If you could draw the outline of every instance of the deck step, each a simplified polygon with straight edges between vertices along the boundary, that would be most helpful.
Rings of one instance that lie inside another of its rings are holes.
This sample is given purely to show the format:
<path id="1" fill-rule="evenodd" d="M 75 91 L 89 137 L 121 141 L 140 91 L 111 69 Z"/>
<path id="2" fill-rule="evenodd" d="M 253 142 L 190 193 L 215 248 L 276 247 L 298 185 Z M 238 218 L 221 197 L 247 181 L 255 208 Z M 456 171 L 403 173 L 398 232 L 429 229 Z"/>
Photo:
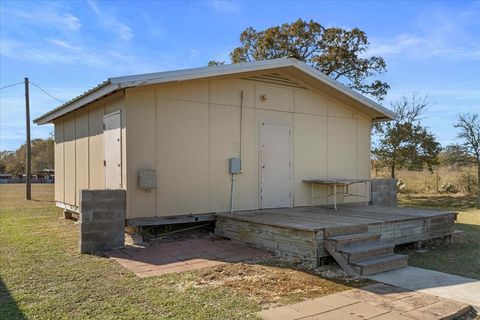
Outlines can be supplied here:
<path id="1" fill-rule="evenodd" d="M 393 253 L 394 248 L 394 244 L 388 243 L 381 241 L 375 241 L 373 242 L 361 243 L 348 246 L 338 249 L 338 251 L 346 255 L 347 261 L 350 263 L 357 261 L 375 257 L 382 256 Z"/>
<path id="2" fill-rule="evenodd" d="M 361 260 L 354 262 L 350 263 L 350 265 L 355 266 L 358 271 L 360 275 L 364 276 L 392 270 L 408 266 L 408 256 L 404 255 L 396 254 L 388 254 L 388 255 L 372 258 Z"/>
<path id="3" fill-rule="evenodd" d="M 352 228 L 349 230 L 356 231 L 349 234 L 340 234 L 332 236 L 325 236 L 324 247 L 333 257 L 337 261 L 347 274 L 365 276 L 387 271 L 407 266 L 407 262 L 408 256 L 395 254 L 394 249 L 395 245 L 381 240 L 381 234 L 369 232 L 362 225 L 357 228 Z M 340 233 L 346 232 L 346 230 L 334 230 Z"/>
<path id="4" fill-rule="evenodd" d="M 334 244 L 337 249 L 355 244 L 372 242 L 373 241 L 379 241 L 381 235 L 377 233 L 362 232 L 364 233 L 358 233 L 342 235 L 335 236 L 329 237 L 325 240 L 335 243 Z"/>
<path id="5" fill-rule="evenodd" d="M 364 225 L 353 225 L 343 226 L 328 228 L 325 229 L 325 237 L 329 237 L 359 233 L 363 233 L 368 232 L 368 225 L 366 224 Z"/>

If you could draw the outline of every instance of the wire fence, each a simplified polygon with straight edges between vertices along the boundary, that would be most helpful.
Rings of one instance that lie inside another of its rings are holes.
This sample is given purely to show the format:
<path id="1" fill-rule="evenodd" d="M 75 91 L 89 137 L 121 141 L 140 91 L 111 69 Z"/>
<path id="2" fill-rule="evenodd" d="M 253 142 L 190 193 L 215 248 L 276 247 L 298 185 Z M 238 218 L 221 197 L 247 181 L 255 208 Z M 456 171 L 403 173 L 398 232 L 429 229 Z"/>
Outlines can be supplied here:
<path id="1" fill-rule="evenodd" d="M 427 170 L 421 171 L 411 171 L 403 169 L 396 171 L 396 178 L 399 180 L 398 185 L 399 192 L 406 193 L 459 194 L 477 194 L 479 186 L 477 177 L 476 168 L 472 166 L 470 167 L 440 167 L 436 168 L 431 172 Z M 380 170 L 372 170 L 372 178 L 389 178 L 390 174 L 388 169 L 382 169 Z"/>
<path id="2" fill-rule="evenodd" d="M 26 179 L 24 178 L 9 178 L 7 179 L 0 179 L 0 184 L 19 184 L 26 183 Z M 40 184 L 45 183 L 54 183 L 54 179 L 48 178 L 32 178 L 31 181 L 31 183 L 36 183 Z"/>

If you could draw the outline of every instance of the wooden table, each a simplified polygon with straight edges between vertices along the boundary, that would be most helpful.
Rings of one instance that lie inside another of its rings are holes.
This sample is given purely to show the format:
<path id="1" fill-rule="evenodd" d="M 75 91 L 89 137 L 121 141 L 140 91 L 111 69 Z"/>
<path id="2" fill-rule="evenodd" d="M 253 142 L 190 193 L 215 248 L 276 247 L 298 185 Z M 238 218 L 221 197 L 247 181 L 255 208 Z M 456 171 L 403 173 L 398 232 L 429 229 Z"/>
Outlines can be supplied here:
<path id="1" fill-rule="evenodd" d="M 306 179 L 302 181 L 311 184 L 311 195 L 312 207 L 314 199 L 313 195 L 314 187 L 315 184 L 331 186 L 333 187 L 333 192 L 326 197 L 333 195 L 334 199 L 334 207 L 337 211 L 337 187 L 341 187 L 343 191 L 342 194 L 345 196 L 357 196 L 365 198 L 365 205 L 368 206 L 368 183 L 371 179 L 346 179 L 342 178 L 342 179 L 329 178 L 327 179 Z M 349 186 L 353 184 L 358 184 L 362 182 L 365 186 L 365 195 L 353 194 L 349 193 Z"/>

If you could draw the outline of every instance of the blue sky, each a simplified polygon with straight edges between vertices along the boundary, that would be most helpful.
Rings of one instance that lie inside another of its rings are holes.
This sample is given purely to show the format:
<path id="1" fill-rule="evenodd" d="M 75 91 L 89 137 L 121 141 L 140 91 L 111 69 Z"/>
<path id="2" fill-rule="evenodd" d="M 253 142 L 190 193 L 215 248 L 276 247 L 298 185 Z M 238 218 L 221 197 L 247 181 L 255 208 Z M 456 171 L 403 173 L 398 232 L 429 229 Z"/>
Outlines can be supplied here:
<path id="1" fill-rule="evenodd" d="M 229 61 L 229 52 L 239 44 L 239 35 L 247 27 L 252 26 L 258 30 L 298 19 L 312 19 L 326 26 L 349 28 L 357 27 L 365 31 L 371 43 L 369 54 L 382 56 L 386 60 L 388 71 L 379 78 L 388 82 L 392 88 L 383 104 L 388 107 L 391 101 L 416 92 L 421 95 L 428 95 L 432 104 L 423 121 L 444 145 L 455 141 L 456 132 L 452 125 L 459 112 L 480 112 L 480 1 L 437 1 L 433 2 L 421 1 L 394 2 L 390 1 L 284 2 L 233 2 L 213 1 L 209 2 L 115 1 L 61 1 L 53 2 L 4 1 L 0 3 L 0 87 L 21 81 L 26 76 L 59 99 L 66 101 L 110 77 L 183 68 L 204 66 L 212 59 Z M 0 90 L 0 150 L 14 150 L 23 142 L 25 130 L 23 86 Z M 34 118 L 57 106 L 56 101 L 32 86 L 31 93 L 31 113 Z M 54 130 L 52 126 L 40 126 L 32 125 L 32 137 L 44 137 Z"/>

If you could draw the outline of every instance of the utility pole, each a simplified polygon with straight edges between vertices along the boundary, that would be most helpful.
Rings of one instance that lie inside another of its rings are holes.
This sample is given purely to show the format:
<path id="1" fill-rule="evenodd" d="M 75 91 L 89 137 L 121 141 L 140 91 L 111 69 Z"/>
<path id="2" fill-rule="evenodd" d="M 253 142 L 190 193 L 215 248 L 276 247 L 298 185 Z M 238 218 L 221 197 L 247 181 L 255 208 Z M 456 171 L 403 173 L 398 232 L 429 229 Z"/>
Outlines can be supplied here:
<path id="1" fill-rule="evenodd" d="M 25 79 L 25 97 L 26 119 L 26 199 L 31 201 L 31 147 L 30 126 L 30 117 L 29 94 L 29 80 L 27 76 Z"/>

